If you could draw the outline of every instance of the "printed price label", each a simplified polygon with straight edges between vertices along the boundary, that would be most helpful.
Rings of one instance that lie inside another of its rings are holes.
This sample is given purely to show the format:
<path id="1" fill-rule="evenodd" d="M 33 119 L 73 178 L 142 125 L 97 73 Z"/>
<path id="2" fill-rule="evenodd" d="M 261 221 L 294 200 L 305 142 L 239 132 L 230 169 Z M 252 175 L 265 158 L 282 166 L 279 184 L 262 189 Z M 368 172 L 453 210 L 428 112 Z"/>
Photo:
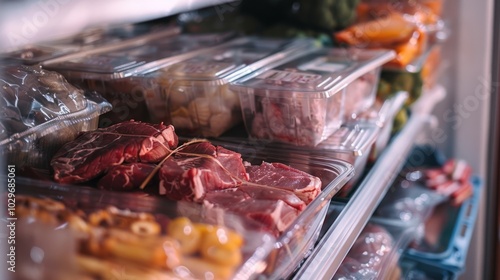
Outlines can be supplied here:
<path id="1" fill-rule="evenodd" d="M 303 85 L 313 83 L 319 81 L 322 77 L 322 75 L 299 72 L 284 71 L 274 70 L 269 70 L 262 74 L 257 77 L 259 79 L 264 79 L 264 80 L 278 84 L 288 83 L 303 84 Z"/>

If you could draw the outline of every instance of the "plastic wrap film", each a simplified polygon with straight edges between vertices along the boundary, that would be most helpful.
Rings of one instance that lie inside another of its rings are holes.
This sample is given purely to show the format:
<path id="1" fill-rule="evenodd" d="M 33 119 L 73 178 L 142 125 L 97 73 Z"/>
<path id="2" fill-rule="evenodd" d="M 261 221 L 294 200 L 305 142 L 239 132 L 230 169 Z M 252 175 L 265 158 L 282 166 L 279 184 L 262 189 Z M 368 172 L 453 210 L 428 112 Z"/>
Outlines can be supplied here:
<path id="1" fill-rule="evenodd" d="M 98 117 L 111 109 L 111 105 L 96 92 L 85 92 L 68 83 L 59 73 L 43 70 L 38 66 L 34 67 L 24 66 L 8 66 L 1 69 L 0 88 L 0 102 L 2 106 L 0 121 L 1 136 L 0 141 L 0 154 L 5 156 L 9 164 L 16 164 L 20 166 L 30 166 L 47 168 L 51 157 L 62 145 L 76 138 L 80 132 L 97 128 Z"/>
<path id="2" fill-rule="evenodd" d="M 0 101 L 3 108 L 1 118 L 1 128 L 0 140 L 6 139 L 16 133 L 19 133 L 48 121 L 59 116 L 84 109 L 87 105 L 87 101 L 82 90 L 76 88 L 65 80 L 63 76 L 55 72 L 44 70 L 41 67 L 15 66 L 3 67 L 0 70 L 0 91 L 1 97 Z"/>

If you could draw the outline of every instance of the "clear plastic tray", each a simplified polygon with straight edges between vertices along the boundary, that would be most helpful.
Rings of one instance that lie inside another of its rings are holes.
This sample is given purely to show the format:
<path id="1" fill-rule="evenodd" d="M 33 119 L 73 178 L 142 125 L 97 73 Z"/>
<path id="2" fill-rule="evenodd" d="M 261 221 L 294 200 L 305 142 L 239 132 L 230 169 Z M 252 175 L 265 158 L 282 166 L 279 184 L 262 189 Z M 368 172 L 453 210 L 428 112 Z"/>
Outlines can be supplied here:
<path id="1" fill-rule="evenodd" d="M 370 160 L 374 161 L 382 152 L 390 141 L 393 126 L 396 115 L 403 107 L 408 97 L 408 92 L 399 92 L 382 102 L 377 100 L 372 107 L 357 116 L 353 119 L 347 119 L 345 123 L 367 122 L 375 124 L 380 128 L 380 132 L 372 149 Z"/>
<path id="2" fill-rule="evenodd" d="M 256 72 L 233 83 L 231 89 L 239 94 L 246 128 L 251 137 L 289 143 L 300 146 L 315 146 L 330 136 L 341 126 L 345 114 L 351 115 L 359 112 L 371 106 L 375 98 L 378 70 L 383 64 L 394 57 L 394 52 L 383 50 L 371 51 L 352 49 L 335 49 L 322 48 L 310 50 L 297 58 L 291 57 L 269 70 Z M 357 86 L 369 79 L 371 86 Z M 358 94 L 346 94 L 351 91 Z"/>
<path id="3" fill-rule="evenodd" d="M 0 121 L 0 128 L 2 132 L 0 139 L 0 155 L 5 158 L 7 164 L 15 164 L 20 167 L 24 166 L 43 167 L 47 168 L 52 155 L 64 144 L 76 138 L 80 132 L 96 129 L 98 117 L 111 109 L 111 105 L 96 92 L 85 92 L 68 83 L 60 74 L 50 71 L 43 70 L 39 67 L 23 66 L 9 66 L 1 69 L 0 82 L 2 86 L 0 101 L 4 107 Z"/>
<path id="4" fill-rule="evenodd" d="M 259 279 L 287 279 L 299 265 L 302 260 L 307 257 L 318 238 L 327 212 L 329 203 L 332 198 L 349 180 L 353 175 L 353 166 L 341 160 L 331 159 L 316 159 L 310 155 L 291 153 L 290 157 L 282 150 L 277 150 L 271 147 L 265 147 L 258 145 L 246 145 L 242 143 L 231 143 L 214 141 L 213 144 L 220 144 L 227 148 L 241 153 L 244 160 L 251 162 L 253 164 L 258 164 L 263 161 L 272 162 L 280 162 L 320 178 L 323 184 L 321 193 L 308 205 L 291 225 L 277 237 L 277 240 L 268 260 L 269 266 Z"/>
<path id="5" fill-rule="evenodd" d="M 41 168 L 48 168 L 52 157 L 62 145 L 73 140 L 82 132 L 96 129 L 98 125 L 98 119 L 100 115 L 111 110 L 111 105 L 105 101 L 97 102 L 88 100 L 85 108 L 79 111 L 60 116 L 20 133 L 15 134 L 8 138 L 0 141 L 0 155 L 5 159 L 7 164 L 13 164 L 19 167 L 26 166 Z"/>
<path id="6" fill-rule="evenodd" d="M 45 68 L 55 70 L 61 73 L 70 81 L 86 89 L 98 91 L 113 104 L 113 110 L 102 117 L 100 127 L 132 119 L 140 121 L 149 121 L 150 115 L 146 104 L 146 100 L 153 97 L 154 93 L 149 86 L 139 74 L 154 70 L 160 67 L 178 62 L 208 50 L 231 39 L 234 35 L 230 33 L 219 34 L 177 35 L 169 34 L 156 38 L 135 40 L 123 45 L 114 46 L 110 49 L 96 52 L 88 51 L 69 57 L 47 61 L 43 64 Z"/>
<path id="7" fill-rule="evenodd" d="M 43 273 L 60 272 L 71 278 L 81 276 L 82 270 L 96 277 L 84 279 L 100 279 L 98 275 L 112 279 L 121 279 L 126 276 L 136 279 L 162 279 L 175 276 L 179 279 L 235 279 L 251 279 L 264 270 L 267 265 L 265 259 L 275 243 L 275 239 L 269 234 L 256 230 L 257 226 L 253 222 L 216 209 L 207 209 L 195 204 L 168 201 L 152 197 L 95 190 L 91 188 L 70 186 L 21 178 L 16 178 L 17 220 L 18 225 L 26 225 L 25 231 L 18 232 L 19 238 L 27 238 L 17 246 L 35 248 L 45 256 L 42 261 L 36 262 L 33 258 L 34 249 L 31 250 L 31 257 L 24 255 L 16 255 L 24 265 L 18 266 L 20 274 L 38 272 L 37 278 Z M 52 234 L 58 235 L 64 244 L 74 246 L 64 249 L 56 249 L 46 245 L 45 241 L 50 240 Z M 231 256 L 227 258 L 209 253 L 217 248 Z M 211 231 L 218 235 L 219 241 L 210 241 Z M 74 270 L 59 266 L 61 262 L 67 265 L 75 265 Z M 56 267 L 51 267 L 50 259 L 56 259 Z M 33 234 L 33 229 L 44 229 Z M 29 197 L 28 202 L 21 197 Z M 162 261 L 163 254 L 167 259 Z M 181 247 L 174 246 L 178 242 Z M 36 279 L 28 277 L 22 279 Z M 29 254 L 30 250 L 24 251 Z"/>
<path id="8" fill-rule="evenodd" d="M 345 124 L 325 140 L 315 147 L 299 147 L 283 143 L 272 142 L 264 139 L 248 139 L 235 136 L 231 133 L 219 138 L 219 141 L 231 143 L 238 143 L 271 150 L 277 153 L 281 153 L 285 156 L 288 155 L 293 158 L 297 155 L 313 159 L 320 159 L 328 161 L 332 159 L 345 161 L 354 166 L 354 176 L 340 191 L 338 196 L 347 196 L 353 186 L 357 183 L 364 173 L 366 167 L 371 153 L 372 147 L 378 139 L 380 131 L 380 127 L 370 122 L 360 121 L 352 121 Z"/>
<path id="9" fill-rule="evenodd" d="M 156 37 L 158 33 L 179 33 L 178 29 L 164 26 L 146 25 L 127 25 L 108 27 L 90 28 L 70 37 L 54 41 L 45 42 L 35 45 L 30 45 L 4 53 L 0 54 L 0 57 L 20 62 L 27 65 L 31 65 L 43 62 L 49 60 L 91 49 L 93 52 L 97 48 L 117 44 L 122 44 L 127 41 L 135 39 L 151 37 L 154 31 Z"/>
<path id="10" fill-rule="evenodd" d="M 151 86 L 153 89 L 147 91 L 153 92 L 146 100 L 152 121 L 157 122 L 162 121 L 173 124 L 180 135 L 211 137 L 217 137 L 241 121 L 242 116 L 238 94 L 229 89 L 229 83 L 245 75 L 266 67 L 295 53 L 313 46 L 312 41 L 304 39 L 291 40 L 287 39 L 274 39 L 255 37 L 243 37 L 215 49 L 163 68 L 147 77 L 151 79 L 145 87 Z"/>
<path id="11" fill-rule="evenodd" d="M 410 258 L 425 262 L 429 262 L 455 272 L 461 272 L 465 267 L 465 263 L 478 211 L 480 195 L 482 184 L 481 180 L 477 177 L 472 177 L 472 183 L 474 188 L 474 192 L 473 196 L 464 202 L 458 207 L 447 203 L 437 206 L 434 212 L 425 223 L 425 233 L 422 241 L 415 245 L 413 245 L 404 253 Z"/>
<path id="12" fill-rule="evenodd" d="M 426 280 L 430 279 L 437 280 L 453 280 L 457 278 L 457 273 L 439 267 L 432 264 L 424 263 L 414 260 L 403 257 L 400 261 L 399 265 L 400 265 L 402 271 L 402 275 L 401 279 L 410 280 Z"/>
<path id="13" fill-rule="evenodd" d="M 358 238 L 337 271 L 333 279 L 340 279 L 344 280 L 349 279 L 400 279 L 401 273 L 401 269 L 398 264 L 402 252 L 414 237 L 415 227 L 411 227 L 404 223 L 400 223 L 383 219 L 373 218 L 369 220 L 367 225 Z"/>

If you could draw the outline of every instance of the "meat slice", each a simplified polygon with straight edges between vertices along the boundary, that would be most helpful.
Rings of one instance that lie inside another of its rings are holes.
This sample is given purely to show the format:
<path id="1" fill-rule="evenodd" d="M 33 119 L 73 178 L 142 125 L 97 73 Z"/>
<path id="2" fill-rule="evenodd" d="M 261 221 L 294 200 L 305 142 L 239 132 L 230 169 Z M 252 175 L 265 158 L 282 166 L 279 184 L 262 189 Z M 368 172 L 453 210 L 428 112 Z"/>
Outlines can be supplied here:
<path id="1" fill-rule="evenodd" d="M 231 188 L 241 185 L 242 182 L 248 179 L 240 154 L 232 151 L 214 146 L 207 142 L 203 142 L 190 145 L 182 149 L 171 158 L 165 161 L 159 171 L 159 180 L 160 178 L 159 191 L 160 195 L 165 195 L 168 199 L 201 202 L 205 196 L 206 193 L 210 191 Z"/>
<path id="2" fill-rule="evenodd" d="M 270 186 L 294 192 L 301 200 L 308 204 L 317 197 L 321 190 L 321 180 L 317 177 L 283 164 L 279 163 L 270 163 L 264 162 L 259 166 L 247 166 L 246 170 L 249 176 L 249 182 L 265 186 Z"/>
<path id="3" fill-rule="evenodd" d="M 204 200 L 204 207 L 218 207 L 255 221 L 262 225 L 265 229 L 273 233 L 277 236 L 289 227 L 291 223 L 293 223 L 300 213 L 300 211 L 290 206 L 282 200 L 264 200 L 242 199 L 241 193 L 235 197 L 238 199 L 231 199 L 231 192 L 212 192 L 207 195 L 207 199 Z"/>
<path id="4" fill-rule="evenodd" d="M 150 173 L 152 173 L 156 165 L 152 164 L 144 163 L 132 163 L 128 164 L 125 164 L 112 167 L 107 173 L 107 174 L 100 179 L 97 186 L 102 189 L 121 191 L 137 190 L 146 179 Z"/>
<path id="5" fill-rule="evenodd" d="M 177 147 L 178 139 L 173 126 L 167 126 L 163 124 L 151 124 L 133 121 L 129 121 L 110 126 L 110 127 L 84 133 L 75 140 L 64 145 L 56 154 L 52 159 L 51 164 L 54 170 L 54 178 L 57 182 L 68 183 L 76 183 L 88 181 L 95 178 L 104 173 L 112 167 L 124 163 L 132 163 L 136 162 L 153 163 L 159 162 L 163 158 L 170 153 L 173 148 Z"/>

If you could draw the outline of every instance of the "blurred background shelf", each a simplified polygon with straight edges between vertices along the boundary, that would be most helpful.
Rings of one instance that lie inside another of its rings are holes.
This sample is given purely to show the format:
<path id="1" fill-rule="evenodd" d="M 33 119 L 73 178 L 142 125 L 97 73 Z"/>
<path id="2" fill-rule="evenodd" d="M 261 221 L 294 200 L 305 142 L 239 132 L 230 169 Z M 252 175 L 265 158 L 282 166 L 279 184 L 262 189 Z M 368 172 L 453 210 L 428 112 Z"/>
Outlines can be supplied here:
<path id="1" fill-rule="evenodd" d="M 433 117 L 430 113 L 436 104 L 446 96 L 446 90 L 439 85 L 425 92 L 413 106 L 411 118 L 404 128 L 392 141 L 384 151 L 361 183 L 340 214 L 313 250 L 311 254 L 294 276 L 294 279 L 332 279 L 345 257 L 377 207 L 403 166 L 419 135 L 433 123 Z"/>

